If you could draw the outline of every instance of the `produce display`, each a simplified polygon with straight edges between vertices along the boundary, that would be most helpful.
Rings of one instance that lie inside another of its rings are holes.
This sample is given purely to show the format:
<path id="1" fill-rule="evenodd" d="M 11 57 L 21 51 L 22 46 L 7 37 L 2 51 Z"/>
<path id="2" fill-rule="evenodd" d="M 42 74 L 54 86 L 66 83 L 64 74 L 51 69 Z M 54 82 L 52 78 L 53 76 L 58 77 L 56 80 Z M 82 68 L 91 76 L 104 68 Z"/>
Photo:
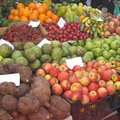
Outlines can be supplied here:
<path id="1" fill-rule="evenodd" d="M 38 3 L 36 4 L 32 2 L 31 3 L 30 2 L 26 8 L 23 3 L 18 3 L 17 5 L 17 9 L 12 9 L 10 12 L 10 16 L 9 14 L 8 19 L 11 21 L 18 20 L 22 22 L 24 21 L 33 20 L 39 20 L 42 25 L 44 22 L 49 22 L 53 21 L 57 22 L 59 19 L 59 17 L 50 11 L 49 10 L 49 5 L 45 4 Z"/>
<path id="2" fill-rule="evenodd" d="M 20 76 L 20 85 L 18 86 L 13 82 L 5 82 L 0 83 L 0 120 L 62 120 L 66 118 L 71 114 L 74 120 L 78 120 L 76 115 L 74 118 L 73 114 L 78 115 L 78 114 L 87 113 L 87 117 L 91 118 L 89 111 L 86 113 L 87 110 L 91 110 L 93 112 L 101 112 L 96 104 L 101 104 L 99 100 L 103 100 L 102 104 L 107 104 L 109 101 L 107 97 L 111 97 L 113 102 L 119 100 L 120 86 L 120 16 L 116 17 L 109 13 L 104 11 L 100 11 L 99 9 L 84 5 L 77 0 L 61 0 L 60 3 L 54 3 L 50 0 L 43 0 L 43 3 L 39 0 L 31 1 L 33 0 L 16 0 L 18 1 L 3 0 L 0 4 L 0 27 L 0 34 L 2 39 L 0 41 L 0 81 L 2 75 L 7 75 L 18 73 Z M 34 24 L 30 26 L 26 23 L 30 22 Z M 35 27 L 38 22 L 40 21 L 39 27 Z M 75 105 L 79 105 L 78 107 L 74 109 Z M 68 59 L 74 60 L 73 62 L 69 60 Z M 9 80 L 12 80 L 10 76 Z M 15 78 L 15 83 L 17 79 Z"/>
<path id="3" fill-rule="evenodd" d="M 5 40 L 8 40 L 10 42 L 17 42 L 28 41 L 33 40 L 40 39 L 44 38 L 40 29 L 40 27 L 34 28 L 30 26 L 26 25 L 22 25 L 18 26 L 12 26 L 6 30 L 4 35 L 1 37 Z"/>
<path id="4" fill-rule="evenodd" d="M 82 103 L 83 104 L 87 104 L 90 102 L 94 102 L 98 100 L 99 99 L 101 99 L 113 94 L 118 90 L 120 90 L 120 78 L 116 71 L 117 70 L 111 69 L 111 64 L 109 63 L 104 63 L 106 62 L 102 60 L 98 62 L 89 62 L 86 64 L 84 64 L 84 67 L 80 67 L 79 65 L 74 66 L 72 70 L 69 69 L 65 63 L 61 65 L 57 64 L 55 67 L 53 62 L 53 64 L 47 63 L 44 65 L 44 69 L 38 69 L 36 72 L 36 76 L 42 75 L 43 77 L 43 72 L 45 73 L 44 76 L 48 81 L 51 87 L 52 93 L 56 95 L 60 95 L 63 94 L 64 96 L 72 101 L 79 101 L 79 99 Z"/>
<path id="5" fill-rule="evenodd" d="M 71 108 L 70 104 L 65 100 L 61 97 L 56 95 L 51 95 L 51 92 L 49 83 L 45 78 L 41 77 L 40 76 L 33 79 L 32 78 L 32 74 L 29 73 L 32 72 L 29 67 L 25 66 L 23 66 L 13 63 L 9 62 L 4 65 L 1 62 L 0 65 L 0 75 L 3 75 L 3 73 L 1 73 L 3 70 L 9 73 L 14 73 L 18 72 L 20 75 L 20 77 L 22 84 L 18 87 L 16 87 L 14 83 L 8 82 L 4 82 L 0 84 L 0 93 L 1 97 L 0 101 L 1 105 L 0 112 L 0 120 L 12 119 L 15 120 L 46 120 L 59 119 L 63 119 L 69 116 Z M 29 78 L 25 75 L 28 74 L 29 76 Z M 30 81 L 25 81 L 25 79 L 28 80 Z M 28 73 L 28 69 L 30 70 Z M 16 66 L 18 67 L 13 67 Z M 18 71 L 19 68 L 19 72 Z M 64 111 L 63 109 L 64 107 Z"/>

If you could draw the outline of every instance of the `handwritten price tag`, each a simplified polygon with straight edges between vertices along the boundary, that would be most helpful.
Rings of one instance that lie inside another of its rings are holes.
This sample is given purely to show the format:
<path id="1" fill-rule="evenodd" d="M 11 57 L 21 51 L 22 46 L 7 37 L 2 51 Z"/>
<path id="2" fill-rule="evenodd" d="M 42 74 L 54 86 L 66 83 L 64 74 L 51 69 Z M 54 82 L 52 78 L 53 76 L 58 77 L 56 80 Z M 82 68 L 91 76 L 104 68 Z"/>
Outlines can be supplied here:
<path id="1" fill-rule="evenodd" d="M 0 46 L 4 44 L 5 44 L 11 47 L 12 49 L 13 50 L 14 50 L 14 46 L 9 42 L 8 42 L 5 40 L 1 39 L 0 42 Z"/>
<path id="2" fill-rule="evenodd" d="M 40 22 L 41 21 L 34 22 L 36 21 L 31 21 L 28 25 L 28 26 L 37 27 L 39 26 Z"/>
<path id="3" fill-rule="evenodd" d="M 7 82 L 11 82 L 15 83 L 16 86 L 19 86 L 20 84 L 20 74 L 18 73 L 14 73 L 16 74 L 10 74 L 4 75 L 0 75 L 0 83 Z"/>
<path id="4" fill-rule="evenodd" d="M 72 68 L 76 65 L 80 65 L 78 66 L 83 67 L 84 66 L 82 60 L 82 58 L 80 57 L 75 57 L 77 58 L 67 59 L 66 58 L 66 63 L 69 68 L 72 69 L 74 69 Z"/>
<path id="5" fill-rule="evenodd" d="M 61 28 L 65 26 L 63 25 L 67 22 L 61 17 L 58 22 L 57 25 Z"/>
<path id="6" fill-rule="evenodd" d="M 47 44 L 51 44 L 51 42 L 45 38 L 36 46 L 39 46 L 41 49 L 42 45 L 43 45 L 47 43 Z"/>

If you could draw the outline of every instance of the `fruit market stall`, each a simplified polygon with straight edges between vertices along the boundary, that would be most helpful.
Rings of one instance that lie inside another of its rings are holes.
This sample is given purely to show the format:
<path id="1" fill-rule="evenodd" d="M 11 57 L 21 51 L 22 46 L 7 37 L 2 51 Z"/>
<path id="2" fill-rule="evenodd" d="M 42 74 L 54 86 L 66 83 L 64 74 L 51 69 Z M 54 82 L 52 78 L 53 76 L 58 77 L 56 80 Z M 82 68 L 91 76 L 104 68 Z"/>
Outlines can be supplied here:
<path id="1" fill-rule="evenodd" d="M 107 12 L 100 11 L 99 9 L 84 5 L 81 3 L 76 4 L 63 2 L 61 3 L 54 3 L 45 0 L 41 3 L 38 1 L 18 1 L 13 4 L 6 13 L 8 15 L 3 15 L 4 11 L 3 6 L 6 10 L 9 2 L 4 0 L 0 6 L 0 20 L 2 21 L 0 25 L 0 91 L 0 120 L 64 120 L 71 116 L 72 116 L 72 120 L 103 120 L 112 119 L 119 120 L 120 116 L 116 115 L 111 117 L 111 113 L 120 108 L 120 29 L 120 18 L 114 16 Z"/>

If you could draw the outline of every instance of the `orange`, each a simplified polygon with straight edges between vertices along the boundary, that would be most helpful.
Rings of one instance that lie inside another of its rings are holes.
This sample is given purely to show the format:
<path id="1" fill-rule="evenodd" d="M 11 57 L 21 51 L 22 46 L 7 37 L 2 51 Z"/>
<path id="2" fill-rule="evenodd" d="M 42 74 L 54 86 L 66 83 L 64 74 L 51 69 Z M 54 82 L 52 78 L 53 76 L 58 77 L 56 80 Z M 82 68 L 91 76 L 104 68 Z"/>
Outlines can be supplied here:
<path id="1" fill-rule="evenodd" d="M 13 19 L 14 20 L 19 20 L 19 17 L 18 16 L 14 16 Z"/>
<path id="2" fill-rule="evenodd" d="M 28 21 L 28 18 L 24 16 L 23 15 L 20 19 L 21 22 L 25 22 Z"/>
<path id="3" fill-rule="evenodd" d="M 30 11 L 26 9 L 24 9 L 23 12 L 23 16 L 29 17 L 30 13 Z"/>
<path id="4" fill-rule="evenodd" d="M 12 9 L 10 12 L 10 14 L 14 15 L 14 13 L 16 9 Z"/>
<path id="5" fill-rule="evenodd" d="M 8 20 L 12 21 L 14 16 L 11 14 L 8 16 Z"/>
<path id="6" fill-rule="evenodd" d="M 52 22 L 52 19 L 49 18 L 45 21 L 49 23 L 50 22 Z"/>
<path id="7" fill-rule="evenodd" d="M 15 10 L 14 13 L 15 16 L 18 16 L 18 10 Z"/>
<path id="8" fill-rule="evenodd" d="M 36 10 L 40 13 L 38 14 L 42 14 L 45 13 L 45 9 L 41 6 Z"/>
<path id="9" fill-rule="evenodd" d="M 39 16 L 39 14 L 37 10 L 33 10 L 32 13 L 38 16 Z"/>
<path id="10" fill-rule="evenodd" d="M 39 17 L 35 14 L 34 13 L 30 14 L 29 19 L 30 20 L 37 20 L 38 18 Z"/>
<path id="11" fill-rule="evenodd" d="M 23 14 L 23 12 L 24 8 L 22 8 L 18 11 L 18 15 L 20 18 Z"/>
<path id="12" fill-rule="evenodd" d="M 37 9 L 37 7 L 35 3 L 31 2 L 28 6 L 29 10 L 33 10 Z"/>
<path id="13" fill-rule="evenodd" d="M 54 14 L 50 11 L 47 11 L 46 14 L 50 19 L 53 15 Z"/>
<path id="14" fill-rule="evenodd" d="M 22 8 L 24 8 L 24 4 L 22 3 L 18 3 L 17 5 L 17 9 L 20 10 Z"/>
<path id="15" fill-rule="evenodd" d="M 57 15 L 53 15 L 52 18 L 53 21 L 56 22 L 60 19 L 59 18 Z"/>
<path id="16" fill-rule="evenodd" d="M 47 17 L 45 14 L 41 14 L 39 17 L 39 19 L 43 21 L 44 23 L 46 21 Z"/>
<path id="17" fill-rule="evenodd" d="M 44 11 L 48 11 L 49 9 L 49 5 L 47 4 L 42 4 L 41 6 L 46 10 Z"/>

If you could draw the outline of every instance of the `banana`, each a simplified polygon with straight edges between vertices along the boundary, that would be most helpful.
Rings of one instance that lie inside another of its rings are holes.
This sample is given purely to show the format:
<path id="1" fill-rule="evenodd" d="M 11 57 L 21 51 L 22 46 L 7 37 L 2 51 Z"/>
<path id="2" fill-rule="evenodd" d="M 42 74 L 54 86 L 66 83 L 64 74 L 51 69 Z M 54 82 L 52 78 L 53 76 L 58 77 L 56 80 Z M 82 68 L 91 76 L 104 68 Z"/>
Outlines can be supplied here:
<path id="1" fill-rule="evenodd" d="M 87 33 L 90 33 L 90 30 L 87 30 Z"/>
<path id="2" fill-rule="evenodd" d="M 86 21 L 85 26 L 89 28 L 90 26 Z"/>
<path id="3" fill-rule="evenodd" d="M 87 17 L 83 19 L 82 22 L 85 23 L 86 23 L 89 18 L 90 17 Z"/>
<path id="4" fill-rule="evenodd" d="M 97 28 L 97 31 L 100 35 L 101 30 L 100 32 L 99 28 Z"/>
<path id="5" fill-rule="evenodd" d="M 91 23 L 90 19 L 88 19 L 87 22 L 89 25 Z"/>
<path id="6" fill-rule="evenodd" d="M 99 19 L 94 15 L 90 15 L 92 18 L 97 19 Z"/>

